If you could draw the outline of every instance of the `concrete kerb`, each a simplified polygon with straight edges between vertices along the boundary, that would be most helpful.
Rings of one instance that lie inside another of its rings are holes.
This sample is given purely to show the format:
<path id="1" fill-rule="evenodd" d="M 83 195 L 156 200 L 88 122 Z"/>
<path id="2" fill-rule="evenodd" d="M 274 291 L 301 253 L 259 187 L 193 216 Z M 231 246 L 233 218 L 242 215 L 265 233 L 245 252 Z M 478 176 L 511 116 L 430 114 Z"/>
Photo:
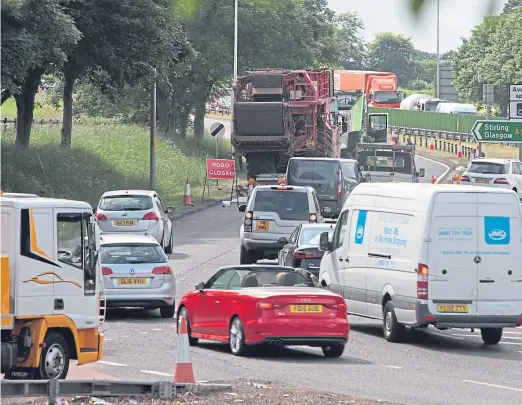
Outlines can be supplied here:
<path id="1" fill-rule="evenodd" d="M 155 395 L 162 399 L 170 400 L 175 399 L 176 395 L 180 393 L 190 393 L 195 395 L 230 390 L 233 385 L 218 383 L 200 382 L 191 384 L 187 383 L 173 383 L 169 381 L 162 381 L 155 384 L 156 388 L 153 391 L 153 395 Z"/>
<path id="2" fill-rule="evenodd" d="M 197 206 L 188 210 L 181 212 L 175 212 L 169 216 L 171 220 L 176 220 L 187 216 L 198 212 L 206 210 L 219 205 L 221 204 L 223 200 L 222 199 L 216 200 L 218 199 L 211 199 L 213 200 L 206 201 Z"/>

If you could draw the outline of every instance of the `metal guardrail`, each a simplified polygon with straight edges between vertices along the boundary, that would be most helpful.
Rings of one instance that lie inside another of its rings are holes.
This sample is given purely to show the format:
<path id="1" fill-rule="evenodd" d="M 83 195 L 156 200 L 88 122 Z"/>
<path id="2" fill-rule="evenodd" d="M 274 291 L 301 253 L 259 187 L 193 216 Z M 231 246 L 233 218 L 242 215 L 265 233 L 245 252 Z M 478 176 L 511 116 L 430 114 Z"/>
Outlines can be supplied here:
<path id="1" fill-rule="evenodd" d="M 185 384 L 176 384 L 168 381 L 154 382 L 117 381 L 101 380 L 60 380 L 52 379 L 50 380 L 28 380 L 20 381 L 2 380 L 0 385 L 2 398 L 13 397 L 48 397 L 48 401 L 49 405 L 55 405 L 59 397 L 68 396 L 118 397 L 141 396 L 154 396 L 163 399 L 172 399 L 175 395 L 177 388 L 185 387 Z"/>

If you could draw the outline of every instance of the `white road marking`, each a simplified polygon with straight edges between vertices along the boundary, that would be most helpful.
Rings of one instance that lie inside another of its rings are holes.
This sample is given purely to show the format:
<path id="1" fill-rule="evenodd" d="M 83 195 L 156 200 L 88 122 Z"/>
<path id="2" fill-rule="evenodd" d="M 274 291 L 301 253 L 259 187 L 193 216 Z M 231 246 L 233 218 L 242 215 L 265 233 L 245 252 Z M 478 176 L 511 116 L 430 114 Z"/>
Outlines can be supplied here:
<path id="1" fill-rule="evenodd" d="M 518 343 L 519 342 L 499 342 L 499 344 L 517 345 L 522 345 L 522 342 Z"/>
<path id="2" fill-rule="evenodd" d="M 110 341 L 114 340 L 111 338 L 104 338 L 104 342 Z"/>
<path id="3" fill-rule="evenodd" d="M 520 340 L 522 340 L 522 337 L 517 337 L 507 336 L 503 336 L 502 339 Z"/>
<path id="4" fill-rule="evenodd" d="M 520 392 L 522 392 L 522 388 L 518 388 L 500 385 L 487 383 L 470 380 L 461 380 L 464 382 L 470 383 L 478 385 L 482 385 L 491 387 L 496 388 L 505 389 Z"/>
<path id="5" fill-rule="evenodd" d="M 138 333 L 143 334 L 148 334 L 148 332 L 146 331 L 141 331 Z"/>
<path id="6" fill-rule="evenodd" d="M 513 334 L 522 335 L 522 332 L 516 332 L 508 331 L 504 330 L 503 333 L 504 334 Z"/>
<path id="7" fill-rule="evenodd" d="M 390 365 L 385 365 L 386 368 L 398 369 L 402 369 L 402 367 Z"/>
<path id="8" fill-rule="evenodd" d="M 140 370 L 140 372 L 150 374 L 156 375 L 169 377 L 173 377 L 173 374 L 164 373 L 155 371 L 147 370 Z"/>
<path id="9" fill-rule="evenodd" d="M 446 171 L 441 175 L 437 177 L 437 179 L 436 183 L 439 183 L 440 179 L 443 179 L 451 169 L 449 166 L 438 161 L 436 161 L 427 157 L 419 155 L 416 155 L 416 158 L 419 158 L 427 160 L 442 166 L 446 167 Z"/>
<path id="10" fill-rule="evenodd" d="M 126 366 L 128 365 L 119 363 L 106 361 L 103 360 L 99 360 L 98 363 L 112 366 L 121 367 L 128 367 Z"/>
<path id="11" fill-rule="evenodd" d="M 154 328 L 151 330 L 156 331 L 161 331 L 164 329 L 158 328 Z"/>
<path id="12" fill-rule="evenodd" d="M 522 351 L 517 351 L 517 352 L 522 354 Z"/>

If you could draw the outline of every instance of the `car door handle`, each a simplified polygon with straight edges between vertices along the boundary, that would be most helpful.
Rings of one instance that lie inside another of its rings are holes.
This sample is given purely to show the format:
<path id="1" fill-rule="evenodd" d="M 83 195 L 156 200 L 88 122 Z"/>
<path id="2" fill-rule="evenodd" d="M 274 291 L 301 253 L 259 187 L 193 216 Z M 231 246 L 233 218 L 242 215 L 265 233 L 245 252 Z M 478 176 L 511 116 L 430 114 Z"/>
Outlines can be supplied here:
<path id="1" fill-rule="evenodd" d="M 340 262 L 344 261 L 344 258 L 340 257 L 338 259 Z"/>
<path id="2" fill-rule="evenodd" d="M 481 280 L 478 282 L 483 283 L 493 283 L 496 281 L 494 280 Z"/>

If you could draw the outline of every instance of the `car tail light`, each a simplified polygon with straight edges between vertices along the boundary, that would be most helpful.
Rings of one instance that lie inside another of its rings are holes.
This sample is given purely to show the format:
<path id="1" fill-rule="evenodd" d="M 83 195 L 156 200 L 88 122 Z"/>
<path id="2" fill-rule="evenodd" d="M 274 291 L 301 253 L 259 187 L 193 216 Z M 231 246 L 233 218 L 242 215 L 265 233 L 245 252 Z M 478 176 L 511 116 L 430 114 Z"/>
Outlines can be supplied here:
<path id="1" fill-rule="evenodd" d="M 417 298 L 423 300 L 428 300 L 428 275 L 429 273 L 427 265 L 418 263 L 417 286 Z"/>
<path id="2" fill-rule="evenodd" d="M 501 184 L 508 185 L 509 183 L 507 179 L 503 178 L 499 178 L 494 181 L 494 184 Z"/>
<path id="3" fill-rule="evenodd" d="M 310 214 L 309 221 L 311 223 L 316 223 L 317 221 L 317 215 L 315 214 Z"/>
<path id="4" fill-rule="evenodd" d="M 101 213 L 97 213 L 95 216 L 98 222 L 99 221 L 107 221 L 107 217 L 105 215 Z"/>
<path id="5" fill-rule="evenodd" d="M 341 197 L 342 195 L 342 177 L 341 170 L 339 167 L 338 172 L 338 188 L 337 193 L 338 197 Z"/>
<path id="6" fill-rule="evenodd" d="M 163 266 L 157 267 L 152 270 L 152 274 L 156 274 L 163 275 L 172 274 L 172 270 L 170 266 L 171 265 L 167 265 Z"/>
<path id="7" fill-rule="evenodd" d="M 318 256 L 317 253 L 318 252 L 310 251 L 311 252 L 303 251 L 299 251 L 295 252 L 295 258 L 298 259 L 306 259 L 315 258 Z"/>
<path id="8" fill-rule="evenodd" d="M 470 182 L 470 178 L 467 176 L 463 176 L 460 178 L 460 182 Z"/>
<path id="9" fill-rule="evenodd" d="M 346 309 L 347 308 L 345 303 L 336 303 L 334 304 L 325 304 L 325 306 L 331 309 L 336 309 L 345 311 Z"/>
<path id="10" fill-rule="evenodd" d="M 159 217 L 157 216 L 156 212 L 152 211 L 144 215 L 143 220 L 159 221 Z"/>
<path id="11" fill-rule="evenodd" d="M 252 211 L 248 211 L 245 213 L 244 226 L 244 231 L 247 232 L 252 232 L 252 223 L 253 213 Z"/>
<path id="12" fill-rule="evenodd" d="M 113 272 L 110 268 L 106 267 L 102 267 L 102 275 L 109 275 L 113 274 Z"/>
<path id="13" fill-rule="evenodd" d="M 269 302 L 257 302 L 257 304 L 256 306 L 258 310 L 270 310 L 274 308 L 274 307 L 273 303 Z"/>

